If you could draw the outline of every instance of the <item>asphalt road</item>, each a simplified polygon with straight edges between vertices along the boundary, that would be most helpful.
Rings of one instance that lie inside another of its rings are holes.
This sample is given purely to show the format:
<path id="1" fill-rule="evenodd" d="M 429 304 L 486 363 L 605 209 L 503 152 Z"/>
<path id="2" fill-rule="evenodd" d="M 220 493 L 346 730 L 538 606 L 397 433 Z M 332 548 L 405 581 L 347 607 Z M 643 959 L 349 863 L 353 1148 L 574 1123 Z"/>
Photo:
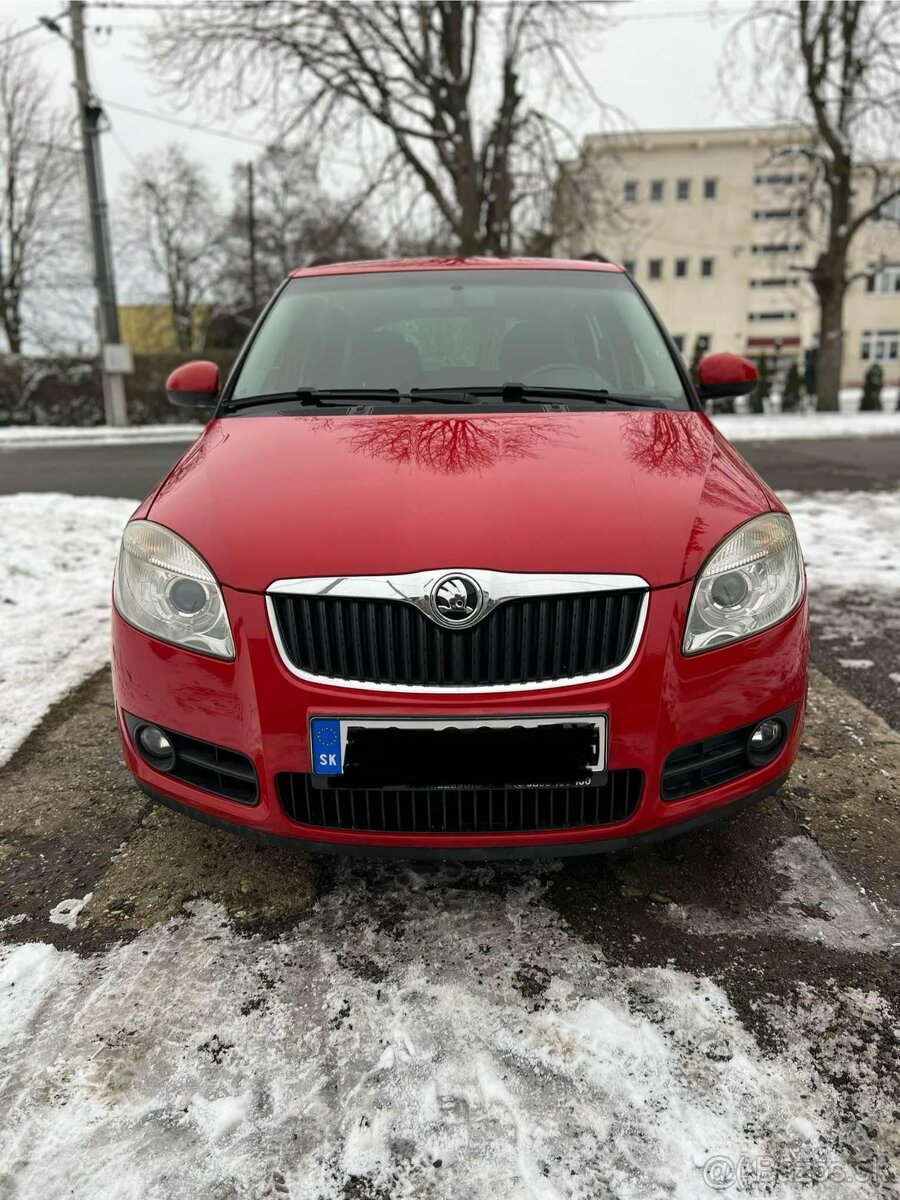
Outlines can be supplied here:
<path id="1" fill-rule="evenodd" d="M 168 444 L 61 447 L 0 448 L 0 495 L 26 491 L 52 491 L 80 495 L 142 498 L 160 481 L 187 446 L 182 443 Z M 778 442 L 740 443 L 739 451 L 775 490 L 880 490 L 900 485 L 900 437 L 865 439 L 797 440 Z"/>

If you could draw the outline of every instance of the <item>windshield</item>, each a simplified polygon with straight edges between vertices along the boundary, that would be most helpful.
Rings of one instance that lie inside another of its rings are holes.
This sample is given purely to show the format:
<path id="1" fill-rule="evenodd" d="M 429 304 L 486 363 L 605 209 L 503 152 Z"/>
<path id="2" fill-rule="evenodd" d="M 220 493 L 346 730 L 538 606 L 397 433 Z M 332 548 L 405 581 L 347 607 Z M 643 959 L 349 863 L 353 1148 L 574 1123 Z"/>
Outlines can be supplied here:
<path id="1" fill-rule="evenodd" d="M 514 382 L 528 387 L 593 390 L 658 400 L 675 409 L 690 407 L 670 352 L 643 299 L 624 274 L 577 270 L 479 269 L 442 269 L 296 278 L 288 282 L 251 345 L 231 393 L 231 400 L 295 392 L 299 389 L 358 390 L 491 388 Z"/>

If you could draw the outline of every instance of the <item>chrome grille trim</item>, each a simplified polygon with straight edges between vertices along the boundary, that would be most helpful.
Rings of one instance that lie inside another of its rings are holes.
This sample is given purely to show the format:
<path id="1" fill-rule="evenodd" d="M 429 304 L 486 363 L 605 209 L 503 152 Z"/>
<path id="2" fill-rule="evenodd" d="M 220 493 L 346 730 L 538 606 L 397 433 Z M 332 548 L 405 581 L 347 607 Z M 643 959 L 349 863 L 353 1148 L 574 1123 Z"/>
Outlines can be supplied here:
<path id="1" fill-rule="evenodd" d="M 466 568 L 441 568 L 433 570 L 389 576 L 322 577 L 280 580 L 267 587 L 266 603 L 270 628 L 281 661 L 291 674 L 310 683 L 342 688 L 386 693 L 439 695 L 524 692 L 584 685 L 615 677 L 625 671 L 634 659 L 643 636 L 649 604 L 649 584 L 642 577 L 630 575 L 508 573 Z M 272 596 L 297 595 L 400 601 L 414 606 L 431 619 L 429 600 L 434 584 L 447 574 L 463 574 L 477 581 L 484 594 L 484 605 L 479 621 L 504 601 L 517 599 L 637 590 L 643 593 L 631 643 L 624 658 L 612 668 L 598 673 L 516 683 L 458 686 L 388 683 L 315 674 L 296 666 L 287 652 L 281 633 Z"/>

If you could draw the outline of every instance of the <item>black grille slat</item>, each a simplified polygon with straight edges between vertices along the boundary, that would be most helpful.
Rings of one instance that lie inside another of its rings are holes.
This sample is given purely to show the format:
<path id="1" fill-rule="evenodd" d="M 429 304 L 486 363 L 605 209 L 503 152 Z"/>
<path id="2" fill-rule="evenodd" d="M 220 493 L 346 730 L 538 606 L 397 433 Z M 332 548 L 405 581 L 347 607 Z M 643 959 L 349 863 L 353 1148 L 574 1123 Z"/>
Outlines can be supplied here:
<path id="1" fill-rule="evenodd" d="M 402 601 L 361 599 L 334 596 L 272 595 L 273 608 L 284 650 L 293 665 L 313 675 L 379 684 L 430 687 L 504 686 L 592 675 L 614 669 L 626 658 L 636 635 L 643 594 L 642 590 L 533 597 L 502 602 L 477 625 L 465 630 L 444 629 L 415 607 Z"/>
<path id="2" fill-rule="evenodd" d="M 324 789 L 313 786 L 311 776 L 285 772 L 275 777 L 281 804 L 290 820 L 313 827 L 391 833 L 448 834 L 509 833 L 600 827 L 618 824 L 635 815 L 640 799 L 644 777 L 639 770 L 609 771 L 601 782 L 574 787 L 490 788 L 418 788 L 402 792 L 396 789 L 361 789 L 337 786 Z"/>

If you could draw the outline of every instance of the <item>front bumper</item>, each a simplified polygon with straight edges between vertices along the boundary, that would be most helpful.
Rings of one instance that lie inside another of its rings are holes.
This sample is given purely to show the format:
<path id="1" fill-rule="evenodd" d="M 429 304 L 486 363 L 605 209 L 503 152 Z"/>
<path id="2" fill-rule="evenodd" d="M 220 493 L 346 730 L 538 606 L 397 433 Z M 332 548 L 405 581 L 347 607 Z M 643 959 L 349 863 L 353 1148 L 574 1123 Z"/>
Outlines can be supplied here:
<path id="1" fill-rule="evenodd" d="M 253 837 L 345 852 L 461 855 L 469 857 L 571 853 L 614 848 L 692 827 L 776 789 L 795 758 L 801 733 L 807 684 L 808 620 L 806 601 L 780 625 L 742 642 L 693 657 L 682 656 L 680 643 L 692 586 L 689 582 L 653 591 L 640 647 L 630 665 L 616 677 L 578 686 L 472 695 L 423 693 L 395 694 L 319 684 L 295 678 L 281 662 L 273 642 L 263 596 L 224 588 L 236 649 L 235 661 L 216 660 L 170 646 L 139 632 L 113 613 L 113 675 L 120 731 L 127 765 L 146 791 L 213 824 L 237 826 Z M 645 774 L 642 796 L 634 815 L 614 825 L 508 833 L 472 834 L 379 833 L 308 826 L 289 819 L 278 798 L 274 776 L 282 772 L 310 773 L 309 716 L 517 716 L 592 713 L 608 713 L 610 770 L 638 768 Z M 795 713 L 789 736 L 774 760 L 729 782 L 674 802 L 660 798 L 660 777 L 665 757 L 678 748 L 794 707 Z M 253 807 L 223 799 L 152 769 L 136 752 L 124 723 L 123 712 L 249 756 L 259 779 L 259 800 Z"/>

